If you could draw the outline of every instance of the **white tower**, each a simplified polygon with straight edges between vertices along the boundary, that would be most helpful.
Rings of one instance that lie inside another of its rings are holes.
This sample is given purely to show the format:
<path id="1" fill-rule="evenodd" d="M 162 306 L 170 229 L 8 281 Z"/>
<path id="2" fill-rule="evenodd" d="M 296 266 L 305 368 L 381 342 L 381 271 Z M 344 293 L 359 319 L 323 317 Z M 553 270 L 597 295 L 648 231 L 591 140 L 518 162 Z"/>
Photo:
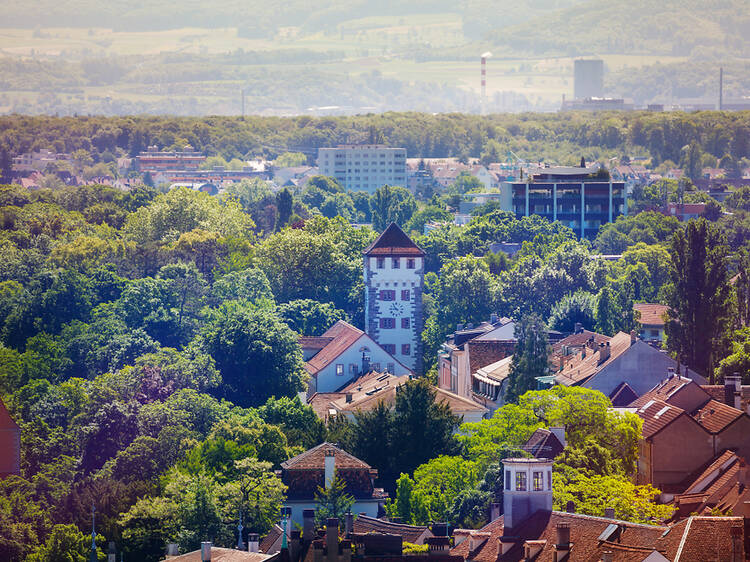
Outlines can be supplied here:
<path id="1" fill-rule="evenodd" d="M 539 510 L 552 511 L 552 467 L 553 461 L 549 459 L 527 458 L 510 458 L 502 460 L 504 471 L 504 491 L 503 495 L 504 517 L 504 525 L 506 529 L 512 529 Z"/>
<path id="2" fill-rule="evenodd" d="M 364 252 L 365 314 L 365 332 L 398 361 L 418 375 L 422 373 L 422 350 L 421 335 L 423 326 L 422 296 L 424 261 L 425 254 L 395 223 L 391 223 Z"/>

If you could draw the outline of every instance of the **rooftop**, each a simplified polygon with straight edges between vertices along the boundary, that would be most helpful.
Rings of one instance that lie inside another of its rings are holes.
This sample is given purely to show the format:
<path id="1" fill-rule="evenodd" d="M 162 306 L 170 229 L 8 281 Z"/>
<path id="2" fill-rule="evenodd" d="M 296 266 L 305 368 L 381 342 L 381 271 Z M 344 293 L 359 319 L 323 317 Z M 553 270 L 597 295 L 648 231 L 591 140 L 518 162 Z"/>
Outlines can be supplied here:
<path id="1" fill-rule="evenodd" d="M 619 332 L 609 340 L 610 354 L 609 358 L 603 359 L 601 355 L 601 345 L 594 351 L 585 348 L 573 358 L 567 362 L 562 370 L 557 373 L 555 379 L 559 384 L 570 385 L 581 384 L 606 366 L 610 364 L 631 347 L 631 335 L 623 332 Z"/>
<path id="2" fill-rule="evenodd" d="M 281 467 L 286 470 L 324 470 L 326 453 L 333 453 L 335 457 L 335 465 L 337 469 L 356 469 L 371 470 L 370 465 L 348 453 L 339 447 L 331 443 L 325 442 L 290 459 L 281 463 Z"/>
<path id="3" fill-rule="evenodd" d="M 718 433 L 724 429 L 739 418 L 745 415 L 742 411 L 718 401 L 712 399 L 694 414 L 694 418 L 705 428 L 712 433 Z"/>
<path id="4" fill-rule="evenodd" d="M 353 533 L 382 533 L 401 536 L 405 542 L 416 544 L 423 544 L 425 538 L 433 536 L 427 526 L 417 526 L 402 524 L 374 518 L 361 514 L 354 518 Z"/>
<path id="5" fill-rule="evenodd" d="M 669 309 L 668 306 L 656 303 L 637 303 L 633 305 L 633 309 L 638 312 L 640 316 L 639 321 L 641 325 L 656 326 L 662 326 L 666 323 L 664 319 Z"/>
<path id="6" fill-rule="evenodd" d="M 307 337 L 305 343 L 309 343 L 310 346 L 322 346 L 318 352 L 305 363 L 305 367 L 308 372 L 313 375 L 326 367 L 358 340 L 365 332 L 342 320 L 339 320 L 320 337 L 308 340 Z"/>
<path id="7" fill-rule="evenodd" d="M 424 251 L 415 244 L 403 231 L 396 223 L 391 223 L 378 237 L 372 244 L 365 249 L 363 253 L 368 256 L 389 255 L 425 256 Z"/>

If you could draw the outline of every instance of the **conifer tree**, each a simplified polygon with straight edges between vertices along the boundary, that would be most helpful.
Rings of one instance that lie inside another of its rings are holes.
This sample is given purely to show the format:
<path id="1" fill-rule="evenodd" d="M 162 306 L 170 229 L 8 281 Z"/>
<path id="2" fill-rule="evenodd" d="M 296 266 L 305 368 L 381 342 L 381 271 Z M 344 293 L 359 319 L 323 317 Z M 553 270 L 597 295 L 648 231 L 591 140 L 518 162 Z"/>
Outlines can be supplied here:
<path id="1" fill-rule="evenodd" d="M 548 357 L 548 342 L 547 329 L 544 323 L 537 315 L 523 317 L 520 322 L 516 324 L 515 335 L 517 342 L 510 369 L 508 389 L 506 395 L 506 401 L 511 402 L 517 401 L 519 397 L 529 390 L 536 390 L 537 386 L 536 377 L 546 376 L 549 372 Z"/>

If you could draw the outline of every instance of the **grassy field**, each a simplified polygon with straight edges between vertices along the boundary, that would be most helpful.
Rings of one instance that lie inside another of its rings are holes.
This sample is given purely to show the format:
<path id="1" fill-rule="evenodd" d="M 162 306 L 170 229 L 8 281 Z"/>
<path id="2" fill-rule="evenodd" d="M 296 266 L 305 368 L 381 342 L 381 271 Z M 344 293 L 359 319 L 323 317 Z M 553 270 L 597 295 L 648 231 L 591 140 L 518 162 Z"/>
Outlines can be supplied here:
<path id="1" fill-rule="evenodd" d="M 114 102 L 129 110 L 141 103 L 166 111 L 173 106 L 177 112 L 216 107 L 216 113 L 230 113 L 239 111 L 238 92 L 243 86 L 243 75 L 255 77 L 292 76 L 317 72 L 344 80 L 347 76 L 360 77 L 366 83 L 372 75 L 406 84 L 431 83 L 460 89 L 475 97 L 479 92 L 479 50 L 475 61 L 442 60 L 416 61 L 411 53 L 415 50 L 451 48 L 465 43 L 460 15 L 450 13 L 413 16 L 375 17 L 347 21 L 339 25 L 335 32 L 302 34 L 298 28 L 284 28 L 272 39 L 250 39 L 238 36 L 236 28 L 214 29 L 188 28 L 154 32 L 114 32 L 108 29 L 44 28 L 34 30 L 0 29 L 0 56 L 8 60 L 81 61 L 106 57 L 120 57 L 132 69 L 147 68 L 158 57 L 167 54 L 195 55 L 197 62 L 202 57 L 226 57 L 240 49 L 246 52 L 267 52 L 291 50 L 334 54 L 326 61 L 313 63 L 245 64 L 234 66 L 226 62 L 214 62 L 234 77 L 196 82 L 182 79 L 146 84 L 126 80 L 102 86 L 80 84 L 74 88 L 46 94 L 44 107 L 84 107 L 95 99 L 97 110 Z M 487 66 L 487 92 L 489 100 L 508 92 L 524 97 L 530 105 L 546 109 L 554 108 L 563 95 L 573 95 L 573 59 L 568 57 L 521 59 L 496 51 Z M 682 62 L 682 57 L 609 55 L 602 57 L 611 71 L 658 63 Z M 34 106 L 36 92 L 6 89 L 0 97 L 0 112 L 13 111 L 14 105 L 21 103 L 21 112 Z M 286 100 L 273 107 L 264 101 L 258 111 L 287 113 L 296 111 L 293 103 Z M 172 98 L 180 98 L 181 103 L 170 104 Z M 466 110 L 477 109 L 476 101 L 472 104 Z M 269 79 L 269 87 L 279 87 Z"/>

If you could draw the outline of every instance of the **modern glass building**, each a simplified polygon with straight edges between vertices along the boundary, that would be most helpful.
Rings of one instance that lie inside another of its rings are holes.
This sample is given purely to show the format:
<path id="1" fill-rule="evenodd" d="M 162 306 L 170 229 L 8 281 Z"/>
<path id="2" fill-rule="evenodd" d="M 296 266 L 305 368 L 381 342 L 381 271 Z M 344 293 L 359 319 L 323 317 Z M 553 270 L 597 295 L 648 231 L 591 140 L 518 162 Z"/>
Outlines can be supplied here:
<path id="1" fill-rule="evenodd" d="M 502 191 L 509 193 L 512 199 L 512 211 L 519 217 L 535 214 L 553 221 L 559 221 L 570 228 L 582 238 L 594 238 L 602 224 L 615 221 L 618 216 L 627 214 L 625 187 L 624 182 L 613 181 L 609 178 L 599 176 L 597 168 L 563 167 L 539 168 L 529 179 L 522 181 L 507 182 L 503 184 Z"/>

